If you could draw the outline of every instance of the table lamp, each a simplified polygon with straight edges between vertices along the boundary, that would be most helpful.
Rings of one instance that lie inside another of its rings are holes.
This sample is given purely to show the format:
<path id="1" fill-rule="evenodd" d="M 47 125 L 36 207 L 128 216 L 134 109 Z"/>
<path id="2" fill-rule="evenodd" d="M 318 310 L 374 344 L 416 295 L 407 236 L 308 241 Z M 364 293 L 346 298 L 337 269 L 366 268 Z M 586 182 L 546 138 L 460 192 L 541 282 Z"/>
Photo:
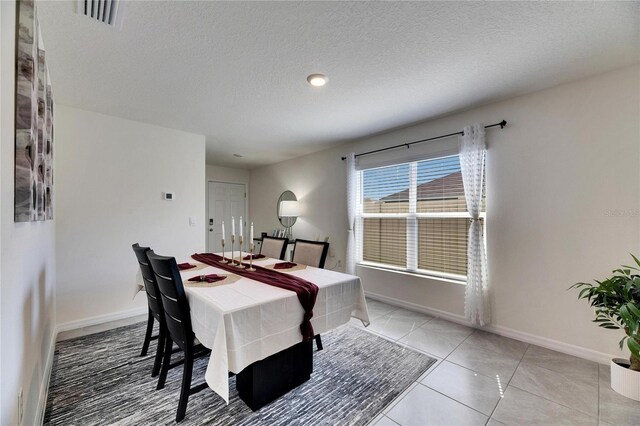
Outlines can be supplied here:
<path id="1" fill-rule="evenodd" d="M 290 240 L 292 236 L 292 231 L 291 231 L 293 219 L 300 216 L 300 205 L 298 201 L 281 201 L 280 206 L 280 216 L 287 218 L 287 235 Z"/>

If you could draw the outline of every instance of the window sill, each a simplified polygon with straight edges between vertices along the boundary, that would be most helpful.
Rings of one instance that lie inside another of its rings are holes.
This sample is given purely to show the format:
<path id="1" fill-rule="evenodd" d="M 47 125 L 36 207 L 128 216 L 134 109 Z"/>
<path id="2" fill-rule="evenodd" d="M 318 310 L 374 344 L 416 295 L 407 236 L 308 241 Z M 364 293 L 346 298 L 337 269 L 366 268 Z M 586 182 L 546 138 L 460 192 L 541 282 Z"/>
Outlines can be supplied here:
<path id="1" fill-rule="evenodd" d="M 457 280 L 434 275 L 431 275 L 403 270 L 391 268 L 387 268 L 370 264 L 362 263 L 357 263 L 356 266 L 359 267 L 369 269 L 382 271 L 411 276 L 413 277 L 438 281 L 454 284 L 466 286 L 467 283 L 466 280 Z"/>

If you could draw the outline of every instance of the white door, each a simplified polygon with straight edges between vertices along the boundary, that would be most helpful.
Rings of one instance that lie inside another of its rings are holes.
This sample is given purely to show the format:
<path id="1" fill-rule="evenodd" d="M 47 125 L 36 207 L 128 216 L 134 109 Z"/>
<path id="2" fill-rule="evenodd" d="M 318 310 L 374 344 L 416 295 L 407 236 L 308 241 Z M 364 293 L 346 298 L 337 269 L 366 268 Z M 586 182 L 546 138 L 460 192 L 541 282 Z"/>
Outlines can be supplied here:
<path id="1" fill-rule="evenodd" d="M 234 216 L 236 221 L 236 229 L 239 225 L 239 217 L 243 215 L 243 220 L 246 221 L 245 207 L 246 195 L 245 184 L 226 183 L 209 181 L 208 184 L 208 217 L 207 221 L 208 237 L 207 246 L 209 252 L 221 252 L 221 225 L 224 220 L 226 233 L 225 251 L 230 251 L 231 247 L 230 235 L 231 231 L 231 217 Z"/>

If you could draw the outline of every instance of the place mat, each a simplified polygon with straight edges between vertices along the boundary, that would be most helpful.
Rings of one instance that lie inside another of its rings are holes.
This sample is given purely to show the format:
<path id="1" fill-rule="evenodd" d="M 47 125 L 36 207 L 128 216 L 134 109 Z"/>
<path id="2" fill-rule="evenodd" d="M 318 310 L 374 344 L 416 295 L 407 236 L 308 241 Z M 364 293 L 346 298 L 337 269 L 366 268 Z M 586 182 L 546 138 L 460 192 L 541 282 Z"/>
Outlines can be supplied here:
<path id="1" fill-rule="evenodd" d="M 306 269 L 307 266 L 302 264 L 297 264 L 296 266 L 289 268 L 278 269 L 274 268 L 275 264 L 271 264 L 273 265 L 267 265 L 263 267 L 270 269 L 271 269 L 275 271 L 282 272 L 289 272 L 298 271 Z M 279 262 L 277 263 L 281 263 L 283 262 Z"/>
<path id="2" fill-rule="evenodd" d="M 210 283 L 205 281 L 203 282 L 192 282 L 187 280 L 182 281 L 186 288 L 187 287 L 205 288 L 221 286 L 222 285 L 226 285 L 234 283 L 242 278 L 238 275 L 232 274 L 217 274 L 215 275 L 225 276 L 225 279 L 218 281 Z M 191 269 L 188 271 L 192 271 L 195 269 Z"/>

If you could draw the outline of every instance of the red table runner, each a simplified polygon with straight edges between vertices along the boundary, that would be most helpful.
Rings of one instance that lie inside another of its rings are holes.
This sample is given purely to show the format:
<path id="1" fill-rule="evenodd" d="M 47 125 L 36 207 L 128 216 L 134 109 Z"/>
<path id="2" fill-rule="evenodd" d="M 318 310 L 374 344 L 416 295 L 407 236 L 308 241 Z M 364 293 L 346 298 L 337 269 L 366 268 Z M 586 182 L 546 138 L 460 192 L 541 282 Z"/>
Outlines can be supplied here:
<path id="1" fill-rule="evenodd" d="M 286 274 L 270 269 L 254 265 L 255 271 L 248 271 L 244 269 L 237 268 L 227 263 L 221 263 L 222 257 L 211 253 L 202 253 L 192 255 L 193 259 L 217 268 L 251 279 L 270 285 L 295 292 L 305 312 L 300 328 L 304 341 L 308 341 L 314 338 L 314 332 L 310 320 L 313 316 L 313 308 L 317 299 L 318 288 L 316 285 L 298 277 Z M 250 266 L 244 262 L 243 265 Z"/>

